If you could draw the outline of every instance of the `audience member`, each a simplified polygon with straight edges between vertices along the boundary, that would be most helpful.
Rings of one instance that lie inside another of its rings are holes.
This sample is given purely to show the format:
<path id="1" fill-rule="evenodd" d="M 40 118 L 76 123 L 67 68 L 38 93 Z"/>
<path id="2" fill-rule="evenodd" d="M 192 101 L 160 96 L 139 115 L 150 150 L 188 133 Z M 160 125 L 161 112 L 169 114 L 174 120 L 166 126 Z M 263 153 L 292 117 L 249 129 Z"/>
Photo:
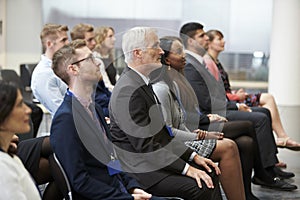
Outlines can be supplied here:
<path id="1" fill-rule="evenodd" d="M 96 54 L 99 64 L 100 62 L 100 69 L 101 75 L 98 82 L 96 92 L 95 103 L 99 104 L 102 107 L 105 117 L 109 116 L 108 106 L 111 94 L 111 93 L 107 87 L 106 80 L 105 80 L 107 77 L 103 60 L 98 56 Z M 71 36 L 72 40 L 81 39 L 85 40 L 88 48 L 91 50 L 95 49 L 96 44 L 95 37 L 94 26 L 93 26 L 89 24 L 84 24 L 80 23 L 73 27 L 71 34 Z M 109 119 L 108 122 L 109 124 Z"/>
<path id="2" fill-rule="evenodd" d="M 0 183 L 1 191 L 1 199 L 41 199 L 39 192 L 28 172 L 25 168 L 18 156 L 15 155 L 8 152 L 11 141 L 16 132 L 21 133 L 29 132 L 30 128 L 29 121 L 30 123 L 30 117 L 31 109 L 24 103 L 23 98 L 19 89 L 15 86 L 7 82 L 0 81 L 0 170 L 1 178 Z"/>
<path id="3" fill-rule="evenodd" d="M 208 46 L 208 38 L 203 29 L 203 25 L 193 22 L 181 26 L 180 35 L 186 48 L 186 57 L 187 63 L 184 69 L 184 73 L 194 90 L 198 100 L 200 110 L 203 114 L 219 112 L 226 114 L 226 116 L 229 121 L 242 120 L 249 120 L 253 123 L 256 133 L 261 160 L 263 166 L 270 175 L 274 177 L 286 178 L 290 178 L 294 176 L 294 173 L 284 172 L 275 166 L 278 161 L 276 154 L 277 154 L 277 150 L 271 127 L 270 112 L 264 108 L 252 108 L 253 112 L 249 112 L 250 108 L 244 104 L 239 104 L 239 109 L 245 112 L 237 111 L 237 105 L 234 103 L 226 101 L 225 92 L 224 88 L 208 71 L 202 60 Z M 254 177 L 253 182 L 257 184 L 267 186 L 275 189 L 288 190 L 293 190 L 298 187 L 295 186 L 280 180 L 280 184 L 277 182 L 268 183 L 261 180 L 258 177 Z"/>
<path id="4" fill-rule="evenodd" d="M 224 50 L 225 43 L 223 34 L 218 30 L 211 30 L 206 33 L 209 39 L 209 43 L 207 53 L 204 57 L 205 62 L 209 70 L 217 72 L 215 77 L 218 81 L 220 72 L 221 81 L 223 81 L 226 94 L 229 100 L 235 101 L 239 103 L 242 102 L 246 103 L 249 107 L 257 106 L 261 106 L 266 108 L 270 110 L 271 115 L 272 119 L 272 128 L 277 136 L 276 143 L 277 147 L 281 147 L 286 148 L 293 150 L 300 151 L 300 144 L 289 138 L 286 132 L 283 127 L 275 100 L 272 94 L 266 93 L 249 94 L 242 88 L 236 91 L 232 91 L 229 79 L 228 73 L 227 73 L 218 59 L 219 54 Z"/>
<path id="5" fill-rule="evenodd" d="M 275 182 L 271 176 L 263 168 L 257 146 L 257 141 L 253 127 L 251 122 L 247 121 L 235 121 L 233 122 L 221 122 L 225 136 L 226 137 L 234 140 L 238 146 L 239 149 L 243 172 L 244 185 L 245 189 L 246 199 L 258 199 L 251 193 L 251 180 L 252 168 L 254 168 L 254 176 L 269 183 L 274 189 L 282 184 Z M 162 38 L 160 44 L 165 53 L 162 57 L 162 63 L 169 66 L 169 70 L 167 72 L 172 79 L 175 87 L 170 86 L 174 91 L 172 96 L 177 99 L 180 111 L 181 109 L 183 115 L 182 119 L 191 127 L 196 127 L 198 123 L 196 119 L 200 118 L 194 115 L 200 115 L 193 110 L 185 109 L 190 107 L 190 105 L 197 105 L 197 99 L 192 88 L 182 75 L 185 62 L 185 56 L 182 45 L 180 43 L 177 37 L 170 36 Z M 172 85 L 170 80 L 167 76 L 166 78 L 168 85 Z M 220 122 L 211 122 L 215 125 L 216 123 L 220 125 Z M 172 100 L 171 96 L 166 99 Z M 169 106 L 164 106 L 165 108 L 169 108 Z M 192 119 L 187 116 L 191 115 Z M 169 50 L 173 48 L 173 52 Z M 175 69 L 176 71 L 170 70 Z M 172 119 L 177 119 L 176 117 Z"/>
<path id="6" fill-rule="evenodd" d="M 150 79 L 153 83 L 153 89 L 162 107 L 162 111 L 166 125 L 170 127 L 175 137 L 180 137 L 185 144 L 197 152 L 201 156 L 210 158 L 215 162 L 219 162 L 219 167 L 222 172 L 220 176 L 220 181 L 226 195 L 227 199 L 236 199 L 240 200 L 245 199 L 245 195 L 240 160 L 237 146 L 231 139 L 220 138 L 220 140 L 204 138 L 200 133 L 204 132 L 196 128 L 192 131 L 186 126 L 187 114 L 181 103 L 181 95 L 186 95 L 190 93 L 189 98 L 196 99 L 192 97 L 193 93 L 193 90 L 185 80 L 184 76 L 177 71 L 178 70 L 184 68 L 185 63 L 183 47 L 179 38 L 170 36 L 160 38 L 160 46 L 163 50 L 165 52 L 162 57 L 161 60 L 163 67 L 150 73 Z M 215 132 L 206 132 L 218 136 L 221 133 Z M 198 122 L 194 124 L 198 127 Z M 186 91 L 182 91 L 183 88 Z"/>
<path id="7" fill-rule="evenodd" d="M 147 27 L 135 27 L 126 32 L 123 36 L 122 44 L 122 48 L 125 55 L 125 62 L 129 65 L 124 70 L 114 88 L 109 106 L 110 112 L 111 128 L 112 140 L 116 147 L 120 161 L 122 162 L 124 169 L 131 173 L 132 176 L 136 178 L 145 190 L 159 196 L 177 196 L 182 198 L 191 200 L 196 199 L 222 199 L 218 182 L 218 177 L 220 170 L 217 165 L 210 160 L 199 155 L 191 149 L 186 147 L 179 139 L 175 137 L 170 129 L 166 126 L 161 112 L 158 106 L 158 100 L 153 91 L 149 82 L 149 75 L 152 71 L 161 67 L 160 59 L 164 52 L 159 45 L 159 40 L 155 29 Z"/>
<path id="8" fill-rule="evenodd" d="M 111 97 L 111 93 L 106 86 L 105 87 L 104 81 L 100 80 L 97 85 L 96 89 L 95 98 L 95 103 L 101 106 L 103 111 L 104 116 L 107 118 L 109 118 L 109 107 L 108 109 L 110 99 Z M 101 69 L 101 64 L 100 67 Z"/>
<path id="9" fill-rule="evenodd" d="M 87 47 L 91 50 L 93 50 L 95 47 L 96 43 L 95 39 L 94 26 L 90 24 L 78 23 L 80 24 L 75 25 L 72 30 L 70 34 L 72 40 L 81 39 L 85 40 L 86 42 Z"/>
<path id="10" fill-rule="evenodd" d="M 54 74 L 51 68 L 53 55 L 56 51 L 69 42 L 67 34 L 68 27 L 64 25 L 54 24 L 45 24 L 41 32 L 40 38 L 42 43 L 44 55 L 41 55 L 41 60 L 35 68 L 32 74 L 31 85 L 32 90 L 34 97 L 51 113 L 52 117 L 56 111 L 56 110 L 62 101 L 67 88 L 66 84 L 59 78 Z"/>
<path id="11" fill-rule="evenodd" d="M 86 45 L 85 40 L 75 40 L 70 44 L 65 46 L 55 53 L 53 59 L 53 70 L 69 87 L 63 102 L 55 114 L 51 128 L 50 142 L 57 157 L 63 167 L 70 182 L 74 199 L 80 198 L 89 199 L 157 199 L 141 189 L 135 180 L 131 178 L 121 171 L 121 167 L 118 161 L 112 145 L 111 146 L 109 131 L 106 125 L 101 107 L 95 105 L 92 97 L 94 92 L 94 87 L 97 83 L 100 75 L 99 62 L 94 57 L 91 51 Z"/>
<path id="12" fill-rule="evenodd" d="M 104 62 L 104 66 L 100 66 L 101 70 L 101 74 L 102 74 L 105 85 L 112 91 L 113 88 L 119 76 L 116 69 L 114 65 L 114 47 L 116 39 L 114 33 L 115 33 L 113 28 L 111 27 L 103 26 L 95 29 L 95 37 L 96 45 L 94 49 L 95 55 L 97 57 L 102 58 L 100 59 Z"/>

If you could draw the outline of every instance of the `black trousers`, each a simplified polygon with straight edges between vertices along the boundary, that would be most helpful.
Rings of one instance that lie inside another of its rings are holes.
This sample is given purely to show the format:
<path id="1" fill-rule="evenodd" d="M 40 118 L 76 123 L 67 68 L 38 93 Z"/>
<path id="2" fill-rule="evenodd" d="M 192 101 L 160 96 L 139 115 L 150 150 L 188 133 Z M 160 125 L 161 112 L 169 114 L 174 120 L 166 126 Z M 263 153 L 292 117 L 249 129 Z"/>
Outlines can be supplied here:
<path id="1" fill-rule="evenodd" d="M 277 148 L 272 130 L 270 113 L 267 109 L 259 107 L 255 107 L 251 108 L 253 112 L 231 111 L 227 111 L 227 116 L 226 116 L 229 121 L 233 121 L 246 120 L 251 121 L 255 130 L 258 146 L 259 151 L 261 158 L 262 163 L 264 168 L 270 167 L 276 165 L 274 164 L 278 163 L 278 159 L 276 154 L 278 153 Z"/>
<path id="2" fill-rule="evenodd" d="M 153 194 L 157 196 L 166 197 L 170 196 L 179 197 L 188 200 L 203 200 L 201 199 L 210 200 L 222 200 L 219 184 L 219 180 L 217 175 L 213 172 L 209 174 L 211 177 L 215 186 L 214 189 L 207 188 L 206 184 L 202 181 L 201 180 L 202 186 L 202 188 L 199 188 L 197 184 L 196 180 L 190 177 L 177 174 L 174 174 L 167 177 L 158 183 L 151 187 L 146 190 L 148 192 Z"/>

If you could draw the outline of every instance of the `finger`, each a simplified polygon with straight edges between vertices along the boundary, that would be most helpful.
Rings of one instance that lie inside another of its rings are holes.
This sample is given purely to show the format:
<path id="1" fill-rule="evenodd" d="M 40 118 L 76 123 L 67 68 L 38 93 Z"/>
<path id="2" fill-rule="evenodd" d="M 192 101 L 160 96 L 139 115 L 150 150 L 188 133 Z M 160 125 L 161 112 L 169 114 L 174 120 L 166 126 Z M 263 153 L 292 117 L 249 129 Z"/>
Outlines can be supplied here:
<path id="1" fill-rule="evenodd" d="M 202 168 L 203 166 L 206 170 L 207 171 L 210 173 L 212 172 L 212 169 L 208 166 L 207 162 L 206 162 L 202 164 Z"/>
<path id="2" fill-rule="evenodd" d="M 198 187 L 201 188 L 202 188 L 202 186 L 201 179 L 197 176 L 195 177 Z"/>
<path id="3" fill-rule="evenodd" d="M 204 181 L 208 188 L 214 188 L 213 182 L 210 176 L 206 174 L 205 174 L 203 178 L 201 179 Z"/>
<path id="4" fill-rule="evenodd" d="M 217 175 L 221 174 L 221 170 L 219 168 L 217 164 L 212 161 L 208 159 L 207 162 L 209 165 L 213 167 Z"/>

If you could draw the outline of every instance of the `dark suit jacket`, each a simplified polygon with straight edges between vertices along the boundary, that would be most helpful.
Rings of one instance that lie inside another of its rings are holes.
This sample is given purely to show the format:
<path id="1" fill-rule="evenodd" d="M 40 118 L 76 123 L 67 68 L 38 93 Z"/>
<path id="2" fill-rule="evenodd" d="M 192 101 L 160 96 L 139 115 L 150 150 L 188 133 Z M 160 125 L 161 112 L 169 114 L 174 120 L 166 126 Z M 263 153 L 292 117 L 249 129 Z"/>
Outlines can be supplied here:
<path id="1" fill-rule="evenodd" d="M 226 101 L 226 95 L 224 87 L 222 80 L 218 81 L 206 70 L 205 65 L 202 64 L 196 59 L 191 55 L 187 53 L 186 56 L 187 63 L 184 69 L 185 76 L 190 83 L 194 90 L 196 94 L 201 112 L 206 113 L 216 113 L 226 117 L 230 121 L 244 120 L 248 120 L 252 122 L 255 128 L 256 133 L 262 162 L 265 167 L 273 166 L 277 161 L 276 152 L 277 154 L 276 146 L 269 117 L 266 114 L 267 110 L 264 108 L 252 108 L 253 112 L 242 112 L 237 110 L 237 107 L 235 102 Z"/>
<path id="2" fill-rule="evenodd" d="M 205 65 L 201 63 L 194 57 L 187 53 L 186 56 L 186 60 L 187 62 L 184 71 L 185 76 L 190 83 L 194 90 L 196 94 L 198 100 L 200 111 L 205 114 L 216 113 L 222 116 L 226 116 L 226 109 L 233 110 L 237 110 L 237 107 L 235 103 L 227 101 L 224 88 L 222 81 L 216 81 L 215 79 L 207 69 Z"/>
<path id="3" fill-rule="evenodd" d="M 109 117 L 109 109 L 108 107 L 111 95 L 111 93 L 105 85 L 103 80 L 99 81 L 96 88 L 95 99 L 95 103 L 100 105 L 102 107 L 103 113 L 105 117 Z"/>
<path id="4" fill-rule="evenodd" d="M 193 151 L 185 146 L 183 143 L 170 135 L 165 125 L 161 111 L 159 108 L 153 92 L 136 72 L 126 66 L 114 89 L 109 106 L 110 110 L 111 130 L 113 143 L 118 147 L 118 154 L 119 158 L 122 162 L 122 166 L 126 167 L 139 182 L 146 189 L 152 186 L 168 176 L 175 174 L 181 174 Z"/>
<path id="5" fill-rule="evenodd" d="M 66 95 L 62 104 L 57 111 L 52 122 L 50 139 L 51 145 L 54 151 L 66 172 L 68 178 L 70 182 L 74 194 L 89 199 L 118 199 L 122 200 L 129 199 L 134 199 L 131 195 L 120 191 L 120 179 L 128 190 L 129 189 L 140 187 L 139 186 L 136 181 L 131 178 L 124 173 L 110 176 L 106 165 L 110 160 L 110 154 L 112 150 L 110 143 L 106 140 L 99 127 L 85 109 L 76 98 L 66 94 Z M 103 116 L 101 108 L 96 106 L 96 111 L 99 120 L 106 132 L 109 133 Z M 106 136 L 110 138 L 109 134 Z"/>

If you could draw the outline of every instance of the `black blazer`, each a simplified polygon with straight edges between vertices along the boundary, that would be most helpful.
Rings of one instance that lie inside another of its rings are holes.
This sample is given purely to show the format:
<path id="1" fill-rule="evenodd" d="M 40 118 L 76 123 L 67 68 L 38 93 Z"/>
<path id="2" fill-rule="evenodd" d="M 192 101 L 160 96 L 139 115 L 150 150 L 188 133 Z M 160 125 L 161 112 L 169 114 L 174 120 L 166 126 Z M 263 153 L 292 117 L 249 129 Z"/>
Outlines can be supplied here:
<path id="1" fill-rule="evenodd" d="M 226 109 L 237 110 L 237 107 L 235 103 L 227 101 L 226 96 L 225 90 L 222 81 L 217 81 L 206 68 L 206 66 L 198 61 L 198 60 L 191 55 L 187 53 L 186 56 L 186 60 L 187 62 L 184 71 L 185 76 L 190 83 L 196 94 L 198 100 L 199 106 L 200 111 L 205 114 L 214 113 L 218 114 L 222 116 L 226 116 Z"/>
<path id="2" fill-rule="evenodd" d="M 152 186 L 171 174 L 181 174 L 193 151 L 185 146 L 182 142 L 171 136 L 166 126 L 160 109 L 158 105 L 158 101 L 155 97 L 152 89 L 148 87 L 140 76 L 133 70 L 126 67 L 114 88 L 109 106 L 110 110 L 111 129 L 112 139 L 113 143 L 117 146 L 119 158 L 122 162 L 123 167 L 132 172 L 132 176 L 136 177 L 140 184 L 146 189 Z"/>
<path id="3" fill-rule="evenodd" d="M 136 181 L 124 173 L 110 176 L 106 165 L 110 160 L 110 154 L 112 150 L 111 146 L 108 141 L 110 138 L 109 131 L 104 120 L 101 108 L 96 106 L 96 111 L 98 119 L 107 134 L 108 140 L 106 140 L 99 127 L 85 109 L 78 101 L 76 98 L 66 95 L 62 104 L 58 109 L 53 119 L 51 129 L 50 142 L 53 149 L 64 169 L 70 182 L 74 194 L 85 198 L 86 199 L 133 199 L 132 195 L 120 191 L 120 182 L 121 180 L 128 190 L 134 188 L 140 187 Z"/>

